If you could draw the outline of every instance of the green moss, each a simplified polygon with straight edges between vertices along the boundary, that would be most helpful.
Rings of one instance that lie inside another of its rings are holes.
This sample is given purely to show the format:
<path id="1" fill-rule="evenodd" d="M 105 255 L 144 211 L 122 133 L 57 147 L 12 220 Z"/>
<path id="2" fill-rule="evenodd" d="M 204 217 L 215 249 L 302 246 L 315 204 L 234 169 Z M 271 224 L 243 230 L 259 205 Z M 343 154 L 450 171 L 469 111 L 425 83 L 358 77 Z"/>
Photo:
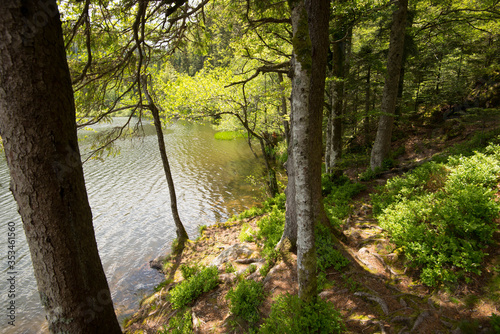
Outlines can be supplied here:
<path id="1" fill-rule="evenodd" d="M 302 66 L 303 69 L 309 73 L 311 69 L 312 65 L 312 46 L 309 34 L 308 19 L 306 9 L 302 8 L 298 24 L 297 31 L 294 36 L 292 40 L 293 48 L 298 60 Z"/>
<path id="2" fill-rule="evenodd" d="M 222 131 L 215 133 L 214 138 L 218 140 L 233 140 L 239 138 L 247 138 L 247 135 L 248 134 L 237 131 Z"/>
<path id="3" fill-rule="evenodd" d="M 311 302 L 315 300 L 317 296 L 317 283 L 316 272 L 317 264 L 315 247 L 311 247 L 303 256 L 301 265 L 299 268 L 299 285 L 302 277 L 309 277 L 309 282 L 302 288 L 301 299 L 307 302 Z"/>

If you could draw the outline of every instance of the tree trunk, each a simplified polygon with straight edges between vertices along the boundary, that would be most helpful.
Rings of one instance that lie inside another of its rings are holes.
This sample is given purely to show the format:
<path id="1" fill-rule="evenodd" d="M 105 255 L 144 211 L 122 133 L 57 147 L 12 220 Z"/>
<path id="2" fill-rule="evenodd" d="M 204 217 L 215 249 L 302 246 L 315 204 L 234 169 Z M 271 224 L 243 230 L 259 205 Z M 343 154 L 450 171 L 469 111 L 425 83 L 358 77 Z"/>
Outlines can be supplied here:
<path id="1" fill-rule="evenodd" d="M 297 217 L 295 201 L 295 176 L 294 159 L 294 155 L 291 143 L 291 138 L 289 138 L 288 153 L 288 158 L 286 164 L 286 168 L 288 180 L 287 187 L 285 190 L 286 198 L 286 213 L 284 231 L 280 241 L 278 245 L 281 246 L 287 239 L 290 243 L 290 251 L 296 253 L 297 241 Z M 290 119 L 290 124 L 293 124 L 293 112 L 291 112 Z M 292 132 L 290 127 L 290 137 Z"/>
<path id="2" fill-rule="evenodd" d="M 365 106 L 364 129 L 365 136 L 364 137 L 364 145 L 367 146 L 370 141 L 370 117 L 371 119 L 370 112 L 371 90 L 371 64 L 372 63 L 368 62 L 367 77 L 366 76 Z"/>
<path id="3" fill-rule="evenodd" d="M 262 137 L 258 137 L 266 168 L 267 174 L 267 184 L 269 192 L 271 197 L 274 197 L 279 194 L 279 188 L 277 182 L 276 176 L 276 172 L 275 171 L 271 165 L 270 159 L 268 154 L 266 151 L 264 140 Z"/>
<path id="4" fill-rule="evenodd" d="M 315 223 L 321 219 L 324 214 L 321 196 L 322 113 L 324 102 L 324 92 L 326 64 L 328 45 L 328 27 L 329 1 L 307 1 L 290 1 L 293 34 L 292 81 L 292 111 L 293 115 L 291 133 L 291 144 L 293 152 L 293 161 L 295 188 L 295 204 L 297 219 L 297 253 L 299 292 L 299 297 L 308 303 L 317 299 L 316 254 L 314 232 Z"/>
<path id="5" fill-rule="evenodd" d="M 278 81 L 280 86 L 281 104 L 281 112 L 280 114 L 283 118 L 283 124 L 286 142 L 288 146 L 289 145 L 290 139 L 290 129 L 289 122 L 286 118 L 288 113 L 287 109 L 287 105 L 285 93 L 283 85 L 283 75 L 282 73 L 278 73 Z"/>
<path id="6" fill-rule="evenodd" d="M 332 62 L 333 68 L 331 74 L 333 78 L 330 84 L 331 108 L 328 118 L 327 133 L 325 155 L 325 161 L 326 173 L 333 173 L 337 164 L 340 160 L 342 155 L 342 121 L 345 79 L 346 79 L 345 66 L 347 42 L 343 39 L 346 32 L 343 25 L 343 16 L 337 16 L 334 23 L 335 27 L 335 31 L 333 35 L 333 39 L 338 42 L 332 42 L 332 52 L 333 56 Z"/>
<path id="7" fill-rule="evenodd" d="M 175 193 L 175 188 L 165 147 L 165 143 L 162 129 L 161 120 L 159 116 L 159 110 L 149 94 L 147 80 L 146 78 L 143 82 L 144 93 L 148 102 L 148 106 L 153 116 L 155 128 L 157 136 L 160 154 L 168 186 L 169 191 L 170 203 L 172 215 L 176 228 L 177 240 L 179 249 L 178 250 L 183 248 L 185 243 L 189 238 L 178 213 L 176 191 Z"/>
<path id="8" fill-rule="evenodd" d="M 42 304 L 46 312 L 50 333 L 95 333 L 122 333 L 115 314 L 109 289 L 99 256 L 92 223 L 92 215 L 87 196 L 76 131 L 75 108 L 70 76 L 67 64 L 57 4 L 55 0 L 34 1 L 5 0 L 0 2 L 0 33 L 2 40 L 0 48 L 0 133 L 3 139 L 7 161 L 11 176 L 11 190 L 18 205 L 30 251 L 34 271 Z"/>
<path id="9" fill-rule="evenodd" d="M 404 48 L 404 40 L 407 14 L 408 0 L 399 0 L 397 3 L 397 8 L 393 15 L 393 20 L 391 28 L 390 43 L 388 54 L 387 72 L 382 99 L 381 110 L 382 114 L 380 117 L 376 138 L 372 149 L 371 156 L 370 166 L 372 170 L 382 167 L 383 160 L 387 157 L 390 151 L 392 133 L 397 96 L 399 79 Z"/>

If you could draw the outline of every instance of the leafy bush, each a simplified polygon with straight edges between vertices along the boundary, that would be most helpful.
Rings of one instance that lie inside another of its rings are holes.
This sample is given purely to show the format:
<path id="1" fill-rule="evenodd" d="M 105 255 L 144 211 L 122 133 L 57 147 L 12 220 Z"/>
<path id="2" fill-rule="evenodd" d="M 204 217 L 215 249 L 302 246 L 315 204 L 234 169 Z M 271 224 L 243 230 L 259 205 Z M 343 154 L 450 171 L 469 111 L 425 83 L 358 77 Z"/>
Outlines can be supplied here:
<path id="1" fill-rule="evenodd" d="M 269 317 L 260 328 L 259 333 L 264 334 L 284 333 L 291 334 L 318 333 L 330 334 L 335 333 L 341 333 L 345 331 L 345 327 L 343 323 L 339 312 L 334 308 L 333 304 L 319 299 L 315 302 L 309 304 L 302 301 L 298 296 L 286 294 L 277 297 L 271 308 L 271 312 Z"/>
<path id="2" fill-rule="evenodd" d="M 284 211 L 285 209 L 286 197 L 284 193 L 282 193 L 266 200 L 263 204 L 263 208 L 254 207 L 244 211 L 238 215 L 233 217 L 228 221 L 240 220 L 253 217 L 262 215 L 270 212 L 274 210 Z"/>
<path id="3" fill-rule="evenodd" d="M 315 241 L 317 256 L 318 284 L 319 289 L 322 290 L 326 282 L 326 277 L 325 273 L 327 269 L 333 266 L 338 272 L 351 262 L 343 256 L 342 253 L 337 250 L 333 247 L 334 243 L 331 233 L 328 228 L 318 223 L 315 228 Z"/>
<path id="4" fill-rule="evenodd" d="M 434 161 L 444 163 L 448 161 L 449 156 L 454 156 L 459 155 L 468 156 L 473 155 L 475 150 L 482 150 L 486 147 L 492 144 L 500 144 L 500 128 L 487 132 L 476 132 L 472 138 L 466 142 L 457 144 L 449 148 L 445 153 L 440 155 L 433 158 Z"/>
<path id="5" fill-rule="evenodd" d="M 170 291 L 169 297 L 173 309 L 178 309 L 191 303 L 203 293 L 211 290 L 219 284 L 218 273 L 218 269 L 214 265 L 203 269 L 186 280 L 183 281 Z"/>
<path id="6" fill-rule="evenodd" d="M 488 148 L 489 155 L 478 153 L 468 157 L 450 157 L 447 165 L 431 162 L 416 169 L 404 178 L 395 178 L 389 181 L 381 193 L 371 196 L 381 226 L 389 231 L 395 244 L 403 250 L 410 265 L 421 270 L 421 278 L 424 284 L 434 286 L 442 282 L 453 282 L 470 272 L 480 274 L 480 266 L 485 254 L 482 250 L 492 241 L 493 233 L 497 227 L 494 221 L 499 215 L 500 205 L 493 200 L 492 186 L 496 184 L 500 170 L 500 162 L 496 156 L 495 148 Z"/>
<path id="7" fill-rule="evenodd" d="M 184 280 L 187 280 L 196 274 L 200 272 L 201 269 L 200 266 L 196 265 L 190 266 L 184 264 L 182 265 L 181 265 L 179 269 L 180 269 L 182 276 Z"/>
<path id="8" fill-rule="evenodd" d="M 324 176 L 323 186 L 323 190 L 326 195 L 324 202 L 325 211 L 332 224 L 339 227 L 343 220 L 351 212 L 351 208 L 349 205 L 350 200 L 356 195 L 366 188 L 362 183 L 353 183 L 346 177 L 341 178 L 334 182 Z"/>
<path id="9" fill-rule="evenodd" d="M 263 254 L 268 255 L 272 252 L 279 241 L 280 240 L 284 230 L 285 220 L 285 211 L 276 210 L 272 211 L 269 215 L 264 217 L 257 222 L 259 230 L 257 234 L 257 238 L 264 241 Z"/>
<path id="10" fill-rule="evenodd" d="M 422 194 L 428 191 L 434 192 L 437 189 L 442 187 L 448 171 L 443 164 L 441 164 L 434 162 L 429 162 L 417 168 L 412 172 L 407 174 L 403 177 L 394 177 L 387 181 L 386 186 L 378 188 L 379 193 L 374 193 L 370 195 L 372 200 L 374 214 L 380 214 L 384 208 L 388 207 L 392 203 L 411 198 Z"/>
<path id="11" fill-rule="evenodd" d="M 490 325 L 491 327 L 489 333 L 500 333 L 500 316 L 499 316 L 495 314 L 491 314 L 490 319 Z"/>
<path id="12" fill-rule="evenodd" d="M 180 312 L 176 315 L 170 319 L 168 326 L 164 326 L 164 330 L 159 330 L 158 333 L 161 334 L 193 334 L 194 332 L 192 322 L 192 314 L 190 309 L 188 309 L 184 312 Z"/>
<path id="13" fill-rule="evenodd" d="M 264 298 L 263 284 L 252 280 L 243 280 L 237 285 L 235 289 L 232 289 L 227 293 L 226 297 L 230 302 L 230 309 L 232 313 L 251 324 L 258 322 L 260 318 L 259 312 L 259 308 Z"/>
<path id="14" fill-rule="evenodd" d="M 253 232 L 251 227 L 248 223 L 244 223 L 241 227 L 240 233 L 239 236 L 239 240 L 242 242 L 250 242 L 254 241 L 254 238 L 252 232 Z"/>

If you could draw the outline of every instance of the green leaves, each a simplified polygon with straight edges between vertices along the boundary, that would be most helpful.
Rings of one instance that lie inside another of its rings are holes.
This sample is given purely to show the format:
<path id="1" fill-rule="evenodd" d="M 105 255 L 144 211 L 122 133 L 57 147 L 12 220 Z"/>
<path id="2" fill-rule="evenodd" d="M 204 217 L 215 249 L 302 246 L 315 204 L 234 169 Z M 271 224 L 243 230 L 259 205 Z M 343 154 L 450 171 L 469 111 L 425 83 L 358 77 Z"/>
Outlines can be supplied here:
<path id="1" fill-rule="evenodd" d="M 271 307 L 270 317 L 265 320 L 258 333 L 265 334 L 283 333 L 294 334 L 314 333 L 329 334 L 343 333 L 345 329 L 340 313 L 334 308 L 333 304 L 318 298 L 315 302 L 309 304 L 302 301 L 298 296 L 286 294 L 277 297 Z"/>
<path id="2" fill-rule="evenodd" d="M 264 298 L 263 283 L 251 280 L 242 280 L 233 290 L 233 288 L 227 293 L 226 297 L 230 302 L 230 309 L 232 313 L 251 324 L 257 323 L 260 319 L 259 308 Z"/>
<path id="3" fill-rule="evenodd" d="M 189 278 L 183 281 L 170 291 L 169 298 L 173 309 L 178 309 L 190 304 L 203 293 L 211 290 L 219 284 L 218 271 L 217 267 L 212 266 L 203 269 L 192 276 L 186 275 Z"/>
<path id="4" fill-rule="evenodd" d="M 495 201 L 491 187 L 497 183 L 500 170 L 500 163 L 494 149 L 490 148 L 491 154 L 476 153 L 469 157 L 450 157 L 447 165 L 430 162 L 416 169 L 404 178 L 395 178 L 389 181 L 379 194 L 372 196 L 374 211 L 382 227 L 390 232 L 393 241 L 404 253 L 410 265 L 421 270 L 420 277 L 423 283 L 432 286 L 445 282 L 453 282 L 467 273 L 481 274 L 480 265 L 486 254 L 483 250 L 492 240 L 496 227 L 495 219 L 499 217 L 500 204 Z"/>

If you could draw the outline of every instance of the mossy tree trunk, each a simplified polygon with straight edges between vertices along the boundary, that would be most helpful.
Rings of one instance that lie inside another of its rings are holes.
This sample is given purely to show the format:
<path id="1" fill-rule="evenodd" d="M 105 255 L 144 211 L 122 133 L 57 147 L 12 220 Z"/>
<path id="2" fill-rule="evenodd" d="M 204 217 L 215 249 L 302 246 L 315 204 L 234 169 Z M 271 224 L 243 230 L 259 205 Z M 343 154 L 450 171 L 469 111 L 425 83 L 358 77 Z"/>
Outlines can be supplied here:
<path id="1" fill-rule="evenodd" d="M 4 0 L 0 2 L 0 87 L 0 133 L 3 139 L 7 161 L 11 177 L 11 190 L 18 205 L 31 255 L 32 262 L 39 293 L 51 333 L 96 334 L 122 333 L 114 311 L 110 292 L 99 256 L 92 221 L 92 215 L 87 196 L 76 130 L 75 107 L 70 75 L 67 63 L 58 8 L 55 0 L 34 1 Z"/>
<path id="2" fill-rule="evenodd" d="M 316 260 L 316 254 L 314 232 L 315 224 L 324 216 L 324 212 L 321 195 L 322 121 L 328 42 L 329 1 L 304 1 L 296 0 L 289 2 L 291 13 L 293 34 L 292 79 L 292 89 L 291 104 L 292 108 L 291 147 L 293 154 L 294 183 L 295 187 L 295 206 L 297 221 L 297 252 L 299 291 L 299 297 L 308 303 L 317 299 Z"/>

